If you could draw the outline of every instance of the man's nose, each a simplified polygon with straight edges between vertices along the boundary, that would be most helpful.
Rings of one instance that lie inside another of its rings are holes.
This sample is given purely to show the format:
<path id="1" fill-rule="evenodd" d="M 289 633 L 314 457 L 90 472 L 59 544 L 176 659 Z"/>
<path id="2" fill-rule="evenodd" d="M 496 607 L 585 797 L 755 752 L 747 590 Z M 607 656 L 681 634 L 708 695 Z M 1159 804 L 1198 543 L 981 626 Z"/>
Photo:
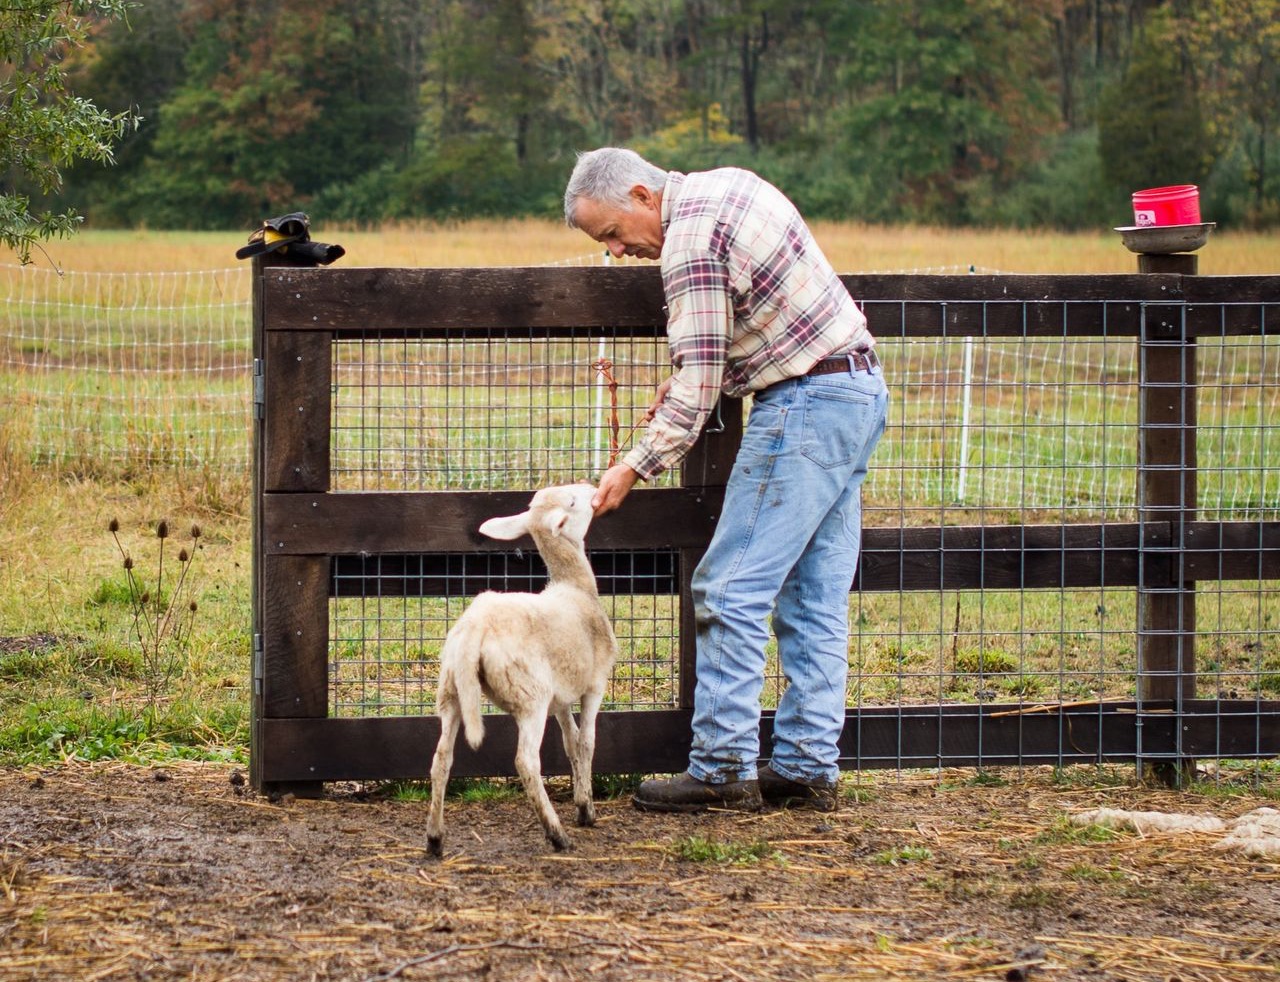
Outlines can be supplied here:
<path id="1" fill-rule="evenodd" d="M 625 245 L 619 240 L 610 240 L 607 245 L 609 252 L 616 258 L 622 258 L 625 254 Z"/>

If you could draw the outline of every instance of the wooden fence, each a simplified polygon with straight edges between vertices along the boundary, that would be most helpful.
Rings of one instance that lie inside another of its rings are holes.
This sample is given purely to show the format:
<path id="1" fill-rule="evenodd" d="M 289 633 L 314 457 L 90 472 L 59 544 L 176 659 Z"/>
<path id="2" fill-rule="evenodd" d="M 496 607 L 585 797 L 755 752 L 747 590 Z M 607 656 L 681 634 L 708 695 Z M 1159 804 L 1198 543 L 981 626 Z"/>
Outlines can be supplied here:
<path id="1" fill-rule="evenodd" d="M 858 706 L 850 709 L 840 749 L 849 767 L 903 767 L 1137 761 L 1175 778 L 1194 757 L 1253 758 L 1280 755 L 1280 703 L 1260 698 L 1197 698 L 1194 618 L 1197 581 L 1280 579 L 1280 521 L 1199 521 L 1196 512 L 1196 347 L 1198 336 L 1264 336 L 1280 322 L 1280 276 L 1196 277 L 1193 256 L 1146 257 L 1138 275 L 972 276 L 854 275 L 844 277 L 879 338 L 1132 337 L 1141 352 L 1137 522 L 868 528 L 855 591 L 913 591 L 1131 586 L 1138 601 L 1136 699 L 1060 703 L 1031 710 L 1024 704 Z M 313 791 L 326 781 L 424 777 L 439 731 L 434 715 L 334 719 L 330 714 L 329 610 L 336 591 L 334 572 L 372 555 L 411 560 L 418 574 L 396 588 L 426 593 L 446 588 L 434 574 L 460 553 L 477 562 L 528 563 L 475 532 L 485 518 L 522 509 L 530 491 L 334 492 L 330 475 L 333 349 L 343 339 L 586 338 L 600 333 L 661 338 L 666 320 L 658 271 L 650 267 L 454 269 L 295 268 L 273 264 L 255 260 L 254 622 L 252 780 L 256 787 Z M 659 589 L 687 599 L 691 570 L 710 536 L 741 429 L 741 405 L 727 401 L 722 432 L 702 438 L 683 469 L 684 486 L 636 490 L 623 510 L 596 522 L 587 542 L 594 561 L 666 550 L 675 560 L 655 571 Z M 693 672 L 692 603 L 679 604 L 678 695 L 675 708 L 602 713 L 596 763 L 598 772 L 674 772 L 687 764 Z M 455 774 L 512 774 L 515 733 L 507 717 L 493 717 L 479 752 L 460 744 Z M 544 771 L 568 772 L 554 726 L 544 746 Z"/>

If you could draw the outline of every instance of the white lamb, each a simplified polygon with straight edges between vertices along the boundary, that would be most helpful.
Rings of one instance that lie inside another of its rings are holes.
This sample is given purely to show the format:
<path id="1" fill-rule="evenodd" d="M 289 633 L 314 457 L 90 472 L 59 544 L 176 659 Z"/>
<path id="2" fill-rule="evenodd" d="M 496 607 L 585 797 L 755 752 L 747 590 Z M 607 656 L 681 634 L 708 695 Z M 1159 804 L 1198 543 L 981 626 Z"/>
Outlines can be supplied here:
<path id="1" fill-rule="evenodd" d="M 596 720 L 617 653 L 614 632 L 600 605 L 595 579 L 585 554 L 584 539 L 591 520 L 594 488 L 586 484 L 544 488 L 535 494 L 526 513 L 491 519 L 479 526 L 483 535 L 508 541 L 530 533 L 548 569 L 549 583 L 541 593 L 481 593 L 452 627 L 443 646 L 437 701 L 442 730 L 431 768 L 432 796 L 428 824 L 428 845 L 432 855 L 442 855 L 444 796 L 460 722 L 470 745 L 476 749 L 483 739 L 482 695 L 515 718 L 518 730 L 516 767 L 525 790 L 554 849 L 563 850 L 570 844 L 542 783 L 539 753 L 548 714 L 558 719 L 572 771 L 573 795 L 580 827 L 595 824 L 591 782 Z M 580 723 L 575 723 L 570 707 L 580 701 Z"/>

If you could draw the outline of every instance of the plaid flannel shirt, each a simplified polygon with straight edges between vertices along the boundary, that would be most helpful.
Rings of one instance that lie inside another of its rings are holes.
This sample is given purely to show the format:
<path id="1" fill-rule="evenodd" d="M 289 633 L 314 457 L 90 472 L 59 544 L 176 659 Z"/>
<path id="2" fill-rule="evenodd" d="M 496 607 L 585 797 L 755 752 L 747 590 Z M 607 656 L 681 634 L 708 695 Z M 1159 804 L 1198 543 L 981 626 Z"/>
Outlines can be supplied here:
<path id="1" fill-rule="evenodd" d="M 721 394 L 738 397 L 805 373 L 821 358 L 875 346 L 862 315 L 791 202 L 780 191 L 747 170 L 726 168 L 699 173 L 671 172 L 664 187 L 661 218 L 665 234 L 660 266 L 668 309 L 667 331 L 674 373 L 671 389 L 640 441 L 623 460 L 642 478 L 651 478 L 681 461 L 697 438 Z"/>

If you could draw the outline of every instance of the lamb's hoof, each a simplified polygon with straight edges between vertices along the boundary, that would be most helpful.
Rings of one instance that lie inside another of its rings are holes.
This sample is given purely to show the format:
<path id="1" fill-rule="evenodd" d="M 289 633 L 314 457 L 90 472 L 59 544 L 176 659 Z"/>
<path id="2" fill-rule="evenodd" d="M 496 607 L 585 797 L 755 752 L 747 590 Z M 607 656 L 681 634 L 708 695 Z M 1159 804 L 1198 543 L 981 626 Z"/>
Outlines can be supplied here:
<path id="1" fill-rule="evenodd" d="M 431 856 L 437 858 L 442 858 L 442 846 L 443 840 L 441 836 L 428 836 L 428 851 Z"/>
<path id="2" fill-rule="evenodd" d="M 577 811 L 577 825 L 580 827 L 590 827 L 594 826 L 596 820 L 593 808 L 585 807 L 579 807 Z"/>
<path id="3" fill-rule="evenodd" d="M 571 845 L 569 840 L 562 832 L 548 833 L 549 840 L 555 852 L 562 852 L 571 849 Z"/>

